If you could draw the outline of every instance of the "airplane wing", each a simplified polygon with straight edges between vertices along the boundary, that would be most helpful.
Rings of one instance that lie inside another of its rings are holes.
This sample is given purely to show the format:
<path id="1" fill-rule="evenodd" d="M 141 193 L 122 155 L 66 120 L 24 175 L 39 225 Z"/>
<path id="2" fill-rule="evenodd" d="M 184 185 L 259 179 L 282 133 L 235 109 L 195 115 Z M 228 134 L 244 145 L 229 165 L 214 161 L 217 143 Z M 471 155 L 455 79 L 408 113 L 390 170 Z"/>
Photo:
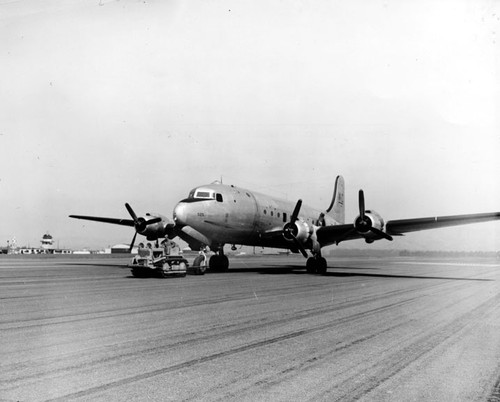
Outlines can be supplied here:
<path id="1" fill-rule="evenodd" d="M 491 213 L 485 213 L 461 215 L 435 217 L 419 218 L 411 219 L 391 220 L 386 223 L 386 233 L 393 235 L 402 235 L 403 233 L 453 226 L 491 221 L 500 219 L 500 212 L 495 212 Z"/>
<path id="2" fill-rule="evenodd" d="M 121 225 L 133 227 L 135 226 L 134 220 L 128 219 L 111 218 L 101 217 L 90 216 L 76 215 L 69 215 L 69 217 L 78 219 L 94 221 L 108 223 Z"/>
<path id="3" fill-rule="evenodd" d="M 402 236 L 406 233 L 410 232 L 470 224 L 496 220 L 500 220 L 500 212 L 493 212 L 491 213 L 485 213 L 445 216 L 431 217 L 407 219 L 393 220 L 388 221 L 385 226 L 385 234 L 392 236 Z M 344 224 L 340 225 L 325 226 L 317 229 L 317 233 L 318 241 L 323 245 L 338 243 L 342 241 L 364 238 L 364 236 L 357 231 L 354 224 Z"/>
<path id="4" fill-rule="evenodd" d="M 347 240 L 351 240 L 363 238 L 363 236 L 356 231 L 354 224 L 342 224 L 340 225 L 324 226 L 317 229 L 317 234 L 318 242 L 322 245 L 337 243 Z"/>

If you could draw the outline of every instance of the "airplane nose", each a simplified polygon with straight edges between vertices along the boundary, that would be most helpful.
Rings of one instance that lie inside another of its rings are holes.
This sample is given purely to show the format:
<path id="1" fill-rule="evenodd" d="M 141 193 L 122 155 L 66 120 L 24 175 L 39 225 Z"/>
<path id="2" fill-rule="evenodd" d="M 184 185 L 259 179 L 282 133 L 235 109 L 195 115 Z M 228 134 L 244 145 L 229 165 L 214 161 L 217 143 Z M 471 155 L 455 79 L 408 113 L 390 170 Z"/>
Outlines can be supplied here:
<path id="1" fill-rule="evenodd" d="M 187 213 L 186 208 L 187 210 L 187 204 L 182 202 L 178 203 L 174 209 L 173 217 L 174 217 L 175 224 L 181 226 L 187 225 Z"/>

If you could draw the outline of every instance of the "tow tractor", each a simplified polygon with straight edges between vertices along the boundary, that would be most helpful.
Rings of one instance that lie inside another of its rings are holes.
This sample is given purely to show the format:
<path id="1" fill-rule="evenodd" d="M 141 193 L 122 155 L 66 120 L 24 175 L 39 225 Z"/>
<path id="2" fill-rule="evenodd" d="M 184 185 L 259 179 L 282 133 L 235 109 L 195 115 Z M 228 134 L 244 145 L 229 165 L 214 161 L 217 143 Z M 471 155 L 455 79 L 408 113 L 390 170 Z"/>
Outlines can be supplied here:
<path id="1" fill-rule="evenodd" d="M 162 278 L 174 276 L 185 277 L 188 269 L 188 262 L 181 254 L 179 250 L 175 248 L 169 249 L 162 247 L 157 247 L 153 248 L 140 248 L 137 255 L 134 257 L 128 266 L 131 268 L 131 272 L 134 277 L 146 277 L 153 276 Z"/>

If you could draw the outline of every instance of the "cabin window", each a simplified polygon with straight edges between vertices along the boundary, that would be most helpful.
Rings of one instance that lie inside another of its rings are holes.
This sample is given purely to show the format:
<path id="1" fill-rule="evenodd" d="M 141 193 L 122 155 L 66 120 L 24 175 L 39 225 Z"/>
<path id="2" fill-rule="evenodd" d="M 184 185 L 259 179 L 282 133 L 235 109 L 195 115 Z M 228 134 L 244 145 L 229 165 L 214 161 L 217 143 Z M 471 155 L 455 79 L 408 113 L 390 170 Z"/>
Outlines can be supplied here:
<path id="1" fill-rule="evenodd" d="M 216 200 L 219 202 L 223 202 L 223 198 L 222 194 L 218 193 L 216 195 Z"/>
<path id="2" fill-rule="evenodd" d="M 270 215 L 273 216 L 273 211 L 272 212 L 271 210 Z"/>
<path id="3" fill-rule="evenodd" d="M 283 222 L 285 222 L 286 224 L 287 220 L 287 214 L 285 213 L 283 213 Z"/>
<path id="4" fill-rule="evenodd" d="M 263 214 L 267 214 L 267 210 L 262 211 L 265 213 Z"/>

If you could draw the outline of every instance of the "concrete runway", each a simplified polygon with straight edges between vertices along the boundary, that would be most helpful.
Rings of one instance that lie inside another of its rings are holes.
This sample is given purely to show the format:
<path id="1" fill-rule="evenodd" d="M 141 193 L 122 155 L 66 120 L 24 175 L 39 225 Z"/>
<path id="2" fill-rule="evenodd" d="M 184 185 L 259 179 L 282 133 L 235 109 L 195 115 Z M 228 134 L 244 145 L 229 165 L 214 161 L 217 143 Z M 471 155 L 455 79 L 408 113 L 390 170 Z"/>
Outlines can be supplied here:
<path id="1" fill-rule="evenodd" d="M 124 267 L 129 258 L 60 256 L 52 257 L 0 256 L 0 400 L 30 401 L 53 400 L 77 400 L 238 401 L 342 400 L 385 401 L 500 401 L 500 260 L 450 260 L 403 258 L 381 259 L 330 259 L 328 276 L 306 275 L 303 257 L 232 257 L 230 272 L 165 279 L 134 279 Z"/>

